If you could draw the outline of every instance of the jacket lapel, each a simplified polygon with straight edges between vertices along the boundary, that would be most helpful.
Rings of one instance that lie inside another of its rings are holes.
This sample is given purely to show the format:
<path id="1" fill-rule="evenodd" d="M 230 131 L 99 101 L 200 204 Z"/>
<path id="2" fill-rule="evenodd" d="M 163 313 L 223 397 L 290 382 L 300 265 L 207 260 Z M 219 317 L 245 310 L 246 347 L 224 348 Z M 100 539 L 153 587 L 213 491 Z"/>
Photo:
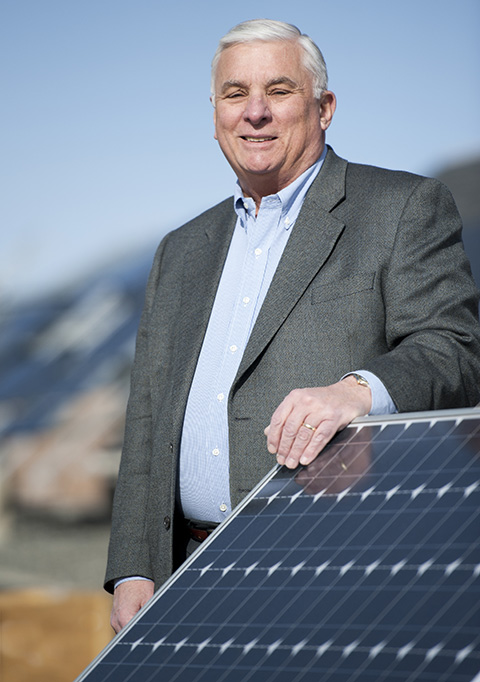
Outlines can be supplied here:
<path id="1" fill-rule="evenodd" d="M 287 244 L 244 353 L 236 379 L 240 377 L 256 359 L 277 332 L 312 280 L 328 258 L 344 228 L 344 224 L 329 213 L 345 196 L 345 177 L 347 162 L 335 155 L 330 149 L 321 170 L 309 191 Z"/>
<path id="2" fill-rule="evenodd" d="M 175 415 L 181 420 L 183 417 L 183 412 L 215 297 L 218 285 L 236 221 L 236 215 L 233 209 L 233 199 L 231 198 L 216 208 L 214 215 L 210 211 L 204 222 L 202 215 L 199 219 L 198 234 L 194 234 L 185 248 L 180 309 L 181 313 L 178 323 L 175 348 L 174 375 L 176 412 L 183 411 Z"/>

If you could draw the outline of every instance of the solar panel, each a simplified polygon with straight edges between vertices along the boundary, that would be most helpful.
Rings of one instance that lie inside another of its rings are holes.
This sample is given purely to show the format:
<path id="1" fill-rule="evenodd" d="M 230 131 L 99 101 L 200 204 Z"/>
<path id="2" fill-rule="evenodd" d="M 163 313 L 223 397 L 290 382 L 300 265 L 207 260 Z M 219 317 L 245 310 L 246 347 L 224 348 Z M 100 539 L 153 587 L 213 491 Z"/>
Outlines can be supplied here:
<path id="1" fill-rule="evenodd" d="M 313 465 L 292 471 L 277 466 L 104 651 L 79 678 L 77 682 L 288 682 L 365 682 L 400 681 L 471 682 L 480 671 L 480 409 L 400 415 L 380 421 L 368 417 L 340 432 Z"/>

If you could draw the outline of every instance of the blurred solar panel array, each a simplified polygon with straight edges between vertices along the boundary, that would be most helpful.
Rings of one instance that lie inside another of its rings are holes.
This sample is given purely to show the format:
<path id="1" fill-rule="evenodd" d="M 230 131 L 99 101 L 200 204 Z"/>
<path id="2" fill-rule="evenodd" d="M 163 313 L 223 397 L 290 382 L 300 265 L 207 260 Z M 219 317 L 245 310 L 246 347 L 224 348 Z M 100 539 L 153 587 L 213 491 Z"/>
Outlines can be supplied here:
<path id="1" fill-rule="evenodd" d="M 152 250 L 147 253 L 129 254 L 128 262 L 106 265 L 85 281 L 54 292 L 50 295 L 9 306 L 0 299 L 0 437 L 43 429 L 56 421 L 54 413 L 79 393 L 94 386 L 107 384 L 126 374 L 127 388 L 139 318 L 143 303 L 145 285 L 152 258 Z"/>
<path id="2" fill-rule="evenodd" d="M 293 471 L 276 468 L 233 515 L 168 582 L 130 625 L 122 632 L 77 680 L 88 682 L 212 682 L 365 682 L 398 681 L 471 682 L 480 671 L 480 409 L 397 416 L 378 423 L 370 419 L 344 429 L 312 465 Z"/>

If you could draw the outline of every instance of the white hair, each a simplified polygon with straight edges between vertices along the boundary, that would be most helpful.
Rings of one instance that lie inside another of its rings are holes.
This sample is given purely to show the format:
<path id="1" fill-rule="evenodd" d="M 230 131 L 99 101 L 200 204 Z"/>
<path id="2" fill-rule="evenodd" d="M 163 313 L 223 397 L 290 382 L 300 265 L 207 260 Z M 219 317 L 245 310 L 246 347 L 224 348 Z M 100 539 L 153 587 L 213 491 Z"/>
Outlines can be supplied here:
<path id="1" fill-rule="evenodd" d="M 322 93 L 327 87 L 328 83 L 327 68 L 321 51 L 310 37 L 301 33 L 296 26 L 279 21 L 264 19 L 257 19 L 243 22 L 234 27 L 224 36 L 220 40 L 212 61 L 211 74 L 211 90 L 212 100 L 214 104 L 215 90 L 215 77 L 219 59 L 223 51 L 229 47 L 241 43 L 247 43 L 257 41 L 296 41 L 302 49 L 303 65 L 313 74 L 313 89 L 314 97 L 319 99 Z"/>

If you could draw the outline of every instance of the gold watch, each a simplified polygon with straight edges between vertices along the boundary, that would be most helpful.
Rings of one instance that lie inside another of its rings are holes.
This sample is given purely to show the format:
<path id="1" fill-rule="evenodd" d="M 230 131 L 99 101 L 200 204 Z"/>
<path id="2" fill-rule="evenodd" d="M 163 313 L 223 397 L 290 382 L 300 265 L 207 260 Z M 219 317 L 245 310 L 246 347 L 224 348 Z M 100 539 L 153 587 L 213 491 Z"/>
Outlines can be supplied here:
<path id="1" fill-rule="evenodd" d="M 369 388 L 370 388 L 369 382 L 362 376 L 360 374 L 356 373 L 352 373 L 348 376 L 353 376 L 359 385 Z"/>

